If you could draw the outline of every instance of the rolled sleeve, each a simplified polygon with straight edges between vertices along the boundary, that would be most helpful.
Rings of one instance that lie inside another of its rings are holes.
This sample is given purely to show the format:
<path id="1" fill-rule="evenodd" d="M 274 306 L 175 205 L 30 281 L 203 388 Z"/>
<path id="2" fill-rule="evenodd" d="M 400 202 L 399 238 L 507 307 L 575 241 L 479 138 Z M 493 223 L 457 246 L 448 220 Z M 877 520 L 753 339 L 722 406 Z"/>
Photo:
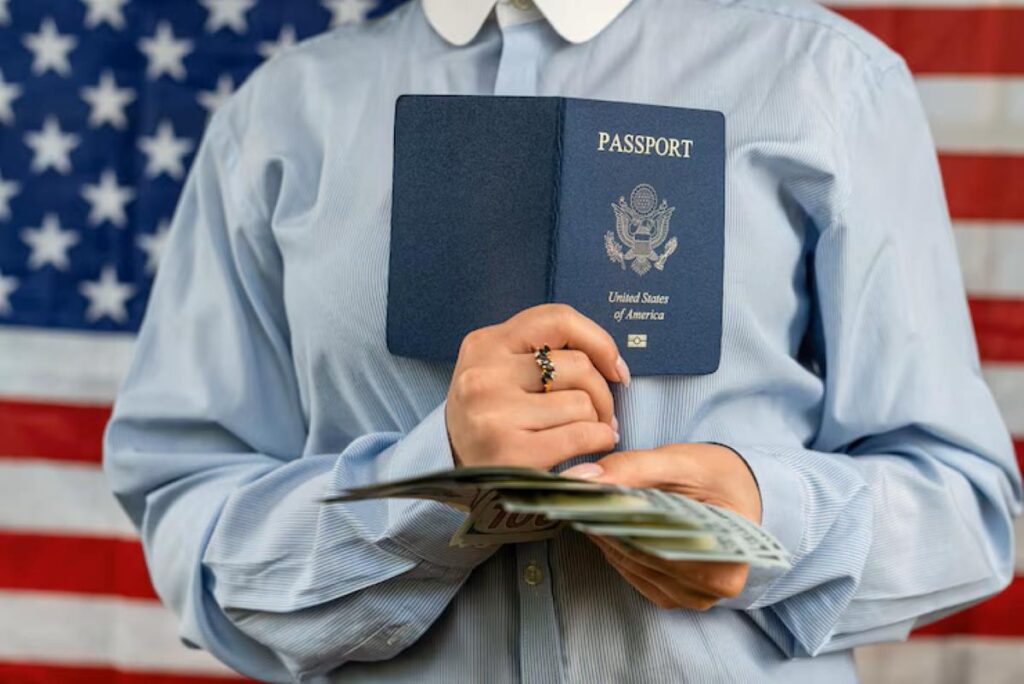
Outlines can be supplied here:
<path id="1" fill-rule="evenodd" d="M 797 472 L 768 451 L 754 447 L 722 445 L 732 450 L 744 460 L 755 479 L 760 493 L 762 513 L 761 527 L 774 536 L 791 555 L 797 552 L 804 528 L 804 486 Z M 763 596 L 774 581 L 784 574 L 783 570 L 773 567 L 752 566 L 742 594 L 719 603 L 724 607 L 740 609 L 750 608 Z"/>

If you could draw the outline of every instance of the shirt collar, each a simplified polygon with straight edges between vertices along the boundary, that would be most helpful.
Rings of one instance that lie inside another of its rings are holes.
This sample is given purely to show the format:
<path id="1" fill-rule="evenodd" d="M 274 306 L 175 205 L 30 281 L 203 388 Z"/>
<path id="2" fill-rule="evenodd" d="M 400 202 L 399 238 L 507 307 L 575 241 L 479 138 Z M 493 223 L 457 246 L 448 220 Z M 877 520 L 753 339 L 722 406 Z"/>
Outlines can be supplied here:
<path id="1" fill-rule="evenodd" d="M 573 43 L 582 43 L 592 38 L 611 23 L 632 0 L 423 0 L 423 7 L 429 22 L 437 32 L 449 42 L 458 46 L 467 44 L 475 37 L 495 5 L 506 4 L 525 13 L 538 11 L 563 38 Z"/>

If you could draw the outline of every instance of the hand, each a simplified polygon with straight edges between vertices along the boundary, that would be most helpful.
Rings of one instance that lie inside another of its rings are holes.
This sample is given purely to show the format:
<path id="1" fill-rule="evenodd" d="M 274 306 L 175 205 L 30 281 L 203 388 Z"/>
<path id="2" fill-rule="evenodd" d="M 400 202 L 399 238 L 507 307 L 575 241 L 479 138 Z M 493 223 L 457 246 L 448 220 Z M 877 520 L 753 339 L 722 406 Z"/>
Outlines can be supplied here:
<path id="1" fill-rule="evenodd" d="M 759 524 L 762 510 L 759 488 L 745 461 L 730 449 L 717 445 L 698 443 L 676 443 L 654 449 L 615 452 L 592 464 L 583 464 L 560 473 L 564 476 L 634 487 L 653 487 L 682 494 L 707 503 L 730 509 Z M 749 568 L 745 563 L 669 561 L 624 547 L 612 538 L 588 535 L 622 577 L 647 598 L 662 608 L 685 608 L 705 611 L 720 600 L 737 596 L 744 588 Z"/>
<path id="2" fill-rule="evenodd" d="M 573 456 L 612 449 L 619 438 L 608 381 L 628 383 L 631 376 L 611 336 L 604 329 L 571 307 L 561 304 L 544 304 L 524 310 L 500 324 L 471 331 L 462 342 L 447 398 L 446 419 L 454 460 L 459 465 L 513 465 L 547 469 Z M 548 355 L 556 371 L 551 392 L 544 392 L 533 349 L 547 344 L 553 350 Z"/>

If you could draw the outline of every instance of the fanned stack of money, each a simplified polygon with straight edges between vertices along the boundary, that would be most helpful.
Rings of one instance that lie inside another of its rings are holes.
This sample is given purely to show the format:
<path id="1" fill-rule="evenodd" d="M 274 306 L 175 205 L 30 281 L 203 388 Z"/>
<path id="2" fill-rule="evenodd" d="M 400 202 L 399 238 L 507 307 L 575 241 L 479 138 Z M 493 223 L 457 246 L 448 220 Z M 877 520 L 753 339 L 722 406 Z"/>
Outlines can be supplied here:
<path id="1" fill-rule="evenodd" d="M 772 535 L 738 513 L 677 494 L 649 488 L 631 488 L 571 479 L 535 469 L 495 467 L 468 467 L 346 490 L 323 500 L 324 504 L 379 498 L 412 498 L 437 500 L 469 513 L 463 525 L 452 538 L 452 546 L 486 546 L 534 541 L 554 536 L 565 526 L 590 534 L 616 538 L 627 547 L 669 560 L 746 562 L 752 565 L 789 568 L 789 555 Z"/>

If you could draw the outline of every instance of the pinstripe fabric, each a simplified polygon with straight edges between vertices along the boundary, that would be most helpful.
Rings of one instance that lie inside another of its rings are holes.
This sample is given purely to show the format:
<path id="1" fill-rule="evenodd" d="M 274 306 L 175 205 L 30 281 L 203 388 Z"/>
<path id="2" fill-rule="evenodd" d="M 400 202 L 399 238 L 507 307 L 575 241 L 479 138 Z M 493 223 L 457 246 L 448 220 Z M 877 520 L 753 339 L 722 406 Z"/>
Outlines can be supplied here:
<path id="1" fill-rule="evenodd" d="M 155 589 L 180 618 L 180 635 L 250 676 L 268 680 L 567 682 L 853 681 L 852 645 L 905 637 L 913 626 L 997 591 L 1011 576 L 1010 516 L 1019 509 L 1019 481 L 1006 432 L 979 372 L 932 144 L 909 74 L 901 60 L 860 30 L 818 7 L 794 1 L 636 0 L 610 27 L 588 43 L 570 46 L 541 21 L 486 27 L 467 47 L 454 49 L 433 33 L 416 2 L 367 27 L 341 29 L 304 43 L 265 64 L 213 118 L 186 184 L 129 373 L 106 435 L 105 468 L 122 505 L 140 528 Z M 392 357 L 384 344 L 393 104 L 404 92 L 562 95 L 718 109 L 727 114 L 728 150 L 723 354 L 719 372 L 705 377 L 643 377 L 613 390 L 625 449 L 679 441 L 728 443 L 749 462 L 762 490 L 765 524 L 795 555 L 795 568 L 781 577 L 754 571 L 743 594 L 706 613 L 660 610 L 631 589 L 580 536 L 566 533 L 552 542 L 488 550 L 447 546 L 463 515 L 431 501 L 378 501 L 322 507 L 315 500 L 328 490 L 451 467 L 443 404 L 452 366 Z M 526 585 L 521 571 L 532 562 L 543 573 L 540 585 Z"/>

